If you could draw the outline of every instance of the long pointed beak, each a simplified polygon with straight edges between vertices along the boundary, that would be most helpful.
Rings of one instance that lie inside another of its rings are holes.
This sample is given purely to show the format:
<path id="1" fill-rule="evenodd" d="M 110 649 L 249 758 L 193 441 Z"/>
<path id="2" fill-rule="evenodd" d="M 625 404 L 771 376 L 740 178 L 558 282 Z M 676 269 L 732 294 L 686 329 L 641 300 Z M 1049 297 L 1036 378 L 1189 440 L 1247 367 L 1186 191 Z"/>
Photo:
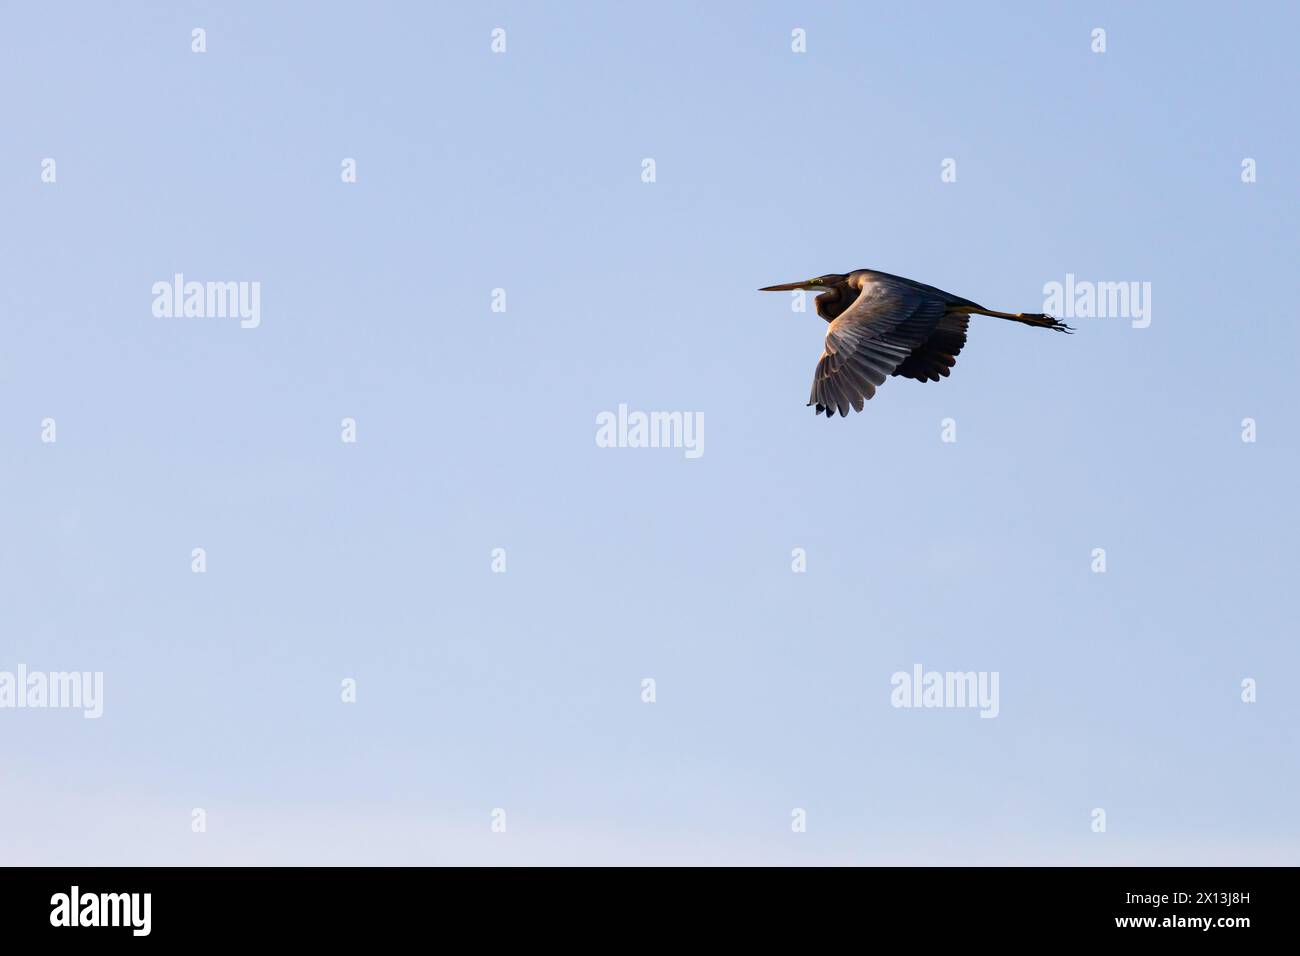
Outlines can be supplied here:
<path id="1" fill-rule="evenodd" d="M 759 289 L 758 291 L 774 292 L 779 291 L 790 291 L 802 289 L 809 289 L 813 287 L 809 281 L 805 281 L 771 286 Z"/>

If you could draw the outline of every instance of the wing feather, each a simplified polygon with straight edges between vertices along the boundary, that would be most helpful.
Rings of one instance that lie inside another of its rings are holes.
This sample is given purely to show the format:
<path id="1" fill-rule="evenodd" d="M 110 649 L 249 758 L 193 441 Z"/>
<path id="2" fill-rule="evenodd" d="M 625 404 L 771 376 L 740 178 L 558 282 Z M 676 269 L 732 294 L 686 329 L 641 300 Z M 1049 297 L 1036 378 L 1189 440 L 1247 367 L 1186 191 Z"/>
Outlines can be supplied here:
<path id="1" fill-rule="evenodd" d="M 942 318 L 934 331 L 892 374 L 922 381 L 939 381 L 941 377 L 947 377 L 966 341 L 969 319 L 969 314 L 950 312 Z"/>
<path id="2" fill-rule="evenodd" d="M 896 277 L 875 273 L 863 276 L 858 297 L 831 322 L 826 335 L 824 352 L 818 363 L 809 403 L 818 413 L 847 415 L 850 406 L 859 412 L 889 375 L 906 374 L 910 357 L 929 340 L 942 323 L 950 303 L 940 295 Z M 941 361 L 939 355 L 955 356 L 950 337 L 938 342 L 924 369 Z M 964 344 L 965 329 L 963 325 L 960 341 Z"/>

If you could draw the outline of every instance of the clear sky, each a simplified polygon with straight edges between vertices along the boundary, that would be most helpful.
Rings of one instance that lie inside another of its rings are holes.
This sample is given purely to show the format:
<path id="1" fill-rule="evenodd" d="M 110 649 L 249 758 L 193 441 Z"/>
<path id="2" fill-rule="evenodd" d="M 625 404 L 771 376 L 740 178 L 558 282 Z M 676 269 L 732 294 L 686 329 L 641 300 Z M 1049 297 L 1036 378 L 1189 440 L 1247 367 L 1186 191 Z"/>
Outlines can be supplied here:
<path id="1" fill-rule="evenodd" d="M 1296 162 L 1294 4 L 681 4 L 4 4 L 0 45 L 0 321 L 0 670 L 103 672 L 103 717 L 52 709 L 0 708 L 0 863 L 1300 863 L 1297 608 Z M 1150 322 L 1078 317 L 1073 338 L 977 316 L 952 378 L 936 384 L 891 378 L 862 413 L 828 422 L 804 407 L 826 325 L 757 287 L 864 266 L 901 274 L 1006 311 L 1042 312 L 1046 284 L 1066 280 L 1150 283 Z M 702 413 L 705 453 L 596 446 L 596 415 L 619 408 Z M 260 323 L 153 315 L 153 283 L 187 279 L 260 283 Z M 1000 712 L 891 707 L 891 674 L 924 670 L 997 673 Z"/>

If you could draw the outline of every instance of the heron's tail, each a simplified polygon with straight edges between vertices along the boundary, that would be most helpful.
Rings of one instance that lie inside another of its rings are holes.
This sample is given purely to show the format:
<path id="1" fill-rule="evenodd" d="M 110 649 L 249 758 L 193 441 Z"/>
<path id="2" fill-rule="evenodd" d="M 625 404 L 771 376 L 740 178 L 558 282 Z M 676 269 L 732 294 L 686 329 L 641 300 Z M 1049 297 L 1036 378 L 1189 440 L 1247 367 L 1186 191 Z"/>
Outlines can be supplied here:
<path id="1" fill-rule="evenodd" d="M 1034 327 L 1045 328 L 1070 334 L 1074 331 L 1071 327 L 1049 315 L 1043 314 L 1013 314 L 977 308 L 968 310 L 972 313 L 1001 318 L 1022 323 Z"/>

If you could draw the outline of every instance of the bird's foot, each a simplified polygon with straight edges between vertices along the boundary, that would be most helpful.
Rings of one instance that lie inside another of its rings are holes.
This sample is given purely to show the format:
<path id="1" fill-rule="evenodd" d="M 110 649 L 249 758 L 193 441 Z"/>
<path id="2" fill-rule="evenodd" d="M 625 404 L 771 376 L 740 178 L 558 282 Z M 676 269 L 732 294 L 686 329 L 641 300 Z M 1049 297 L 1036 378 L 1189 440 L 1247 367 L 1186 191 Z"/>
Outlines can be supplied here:
<path id="1" fill-rule="evenodd" d="M 1022 314 L 1021 319 L 1031 325 L 1069 334 L 1073 334 L 1075 329 L 1049 315 L 1043 314 Z"/>

